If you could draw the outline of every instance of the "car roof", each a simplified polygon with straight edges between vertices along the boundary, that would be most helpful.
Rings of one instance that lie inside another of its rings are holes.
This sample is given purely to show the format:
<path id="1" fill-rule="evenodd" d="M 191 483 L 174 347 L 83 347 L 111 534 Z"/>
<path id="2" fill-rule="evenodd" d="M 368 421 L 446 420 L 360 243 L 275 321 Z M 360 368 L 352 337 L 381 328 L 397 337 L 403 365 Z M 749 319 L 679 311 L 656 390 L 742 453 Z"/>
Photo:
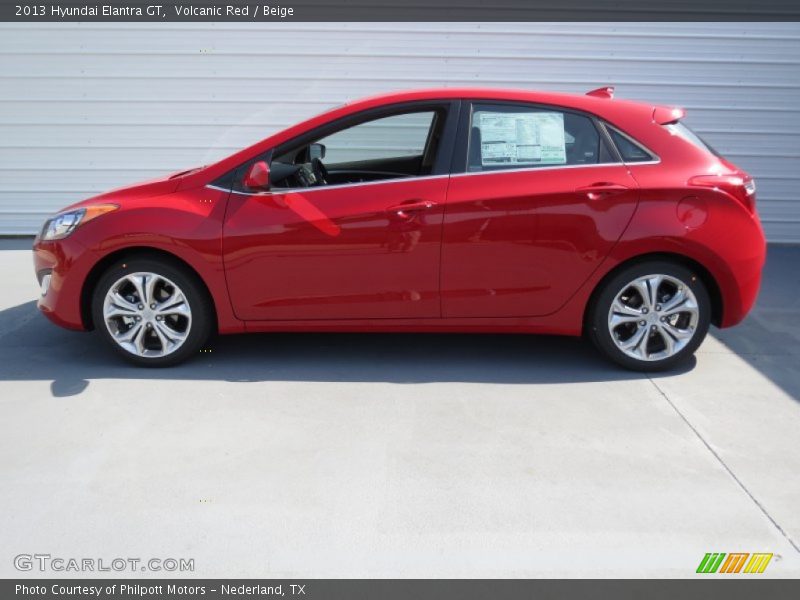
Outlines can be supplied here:
<path id="1" fill-rule="evenodd" d="M 613 105 L 627 109 L 635 108 L 652 112 L 655 104 L 628 100 L 613 99 L 613 88 L 600 88 L 612 90 L 608 95 L 588 95 L 588 93 L 571 93 L 508 88 L 464 87 L 397 90 L 347 102 L 341 108 L 350 108 L 354 112 L 380 106 L 416 101 L 458 99 L 487 100 L 549 104 L 591 112 L 598 114 L 607 112 Z"/>

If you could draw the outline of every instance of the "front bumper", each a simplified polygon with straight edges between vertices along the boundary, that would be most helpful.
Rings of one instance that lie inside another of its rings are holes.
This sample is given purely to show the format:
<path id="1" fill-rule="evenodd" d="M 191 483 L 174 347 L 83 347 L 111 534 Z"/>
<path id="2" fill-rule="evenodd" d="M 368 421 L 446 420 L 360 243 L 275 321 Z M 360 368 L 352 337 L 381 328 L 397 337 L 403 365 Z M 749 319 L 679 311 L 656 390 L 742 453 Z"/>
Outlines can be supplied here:
<path id="1" fill-rule="evenodd" d="M 37 304 L 38 308 L 53 322 L 59 326 L 74 330 L 86 330 L 87 326 L 82 313 L 82 296 L 84 283 L 96 261 L 95 255 L 73 239 L 69 238 L 53 241 L 42 241 L 37 237 L 33 246 L 33 256 L 35 272 L 40 286 L 40 294 Z"/>

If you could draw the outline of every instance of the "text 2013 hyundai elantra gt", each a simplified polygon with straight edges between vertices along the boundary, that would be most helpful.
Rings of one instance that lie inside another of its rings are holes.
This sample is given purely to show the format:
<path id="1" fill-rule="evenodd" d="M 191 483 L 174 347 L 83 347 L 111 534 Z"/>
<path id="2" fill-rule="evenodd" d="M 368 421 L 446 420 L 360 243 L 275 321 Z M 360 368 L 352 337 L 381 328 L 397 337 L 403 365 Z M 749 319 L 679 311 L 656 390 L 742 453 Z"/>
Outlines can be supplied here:
<path id="1" fill-rule="evenodd" d="M 34 243 L 35 269 L 41 286 L 40 309 L 57 324 L 76 330 L 96 330 L 122 355 L 141 365 L 172 365 L 198 352 L 212 332 L 315 331 L 448 331 L 587 334 L 604 354 L 625 367 L 644 370 L 665 369 L 694 353 L 711 323 L 724 328 L 740 322 L 755 302 L 765 255 L 765 243 L 756 208 L 753 178 L 715 152 L 681 122 L 681 109 L 613 99 L 610 87 L 582 95 L 483 89 L 444 89 L 395 93 L 347 104 L 274 135 L 215 164 L 110 192 L 73 205 L 47 221 Z"/>

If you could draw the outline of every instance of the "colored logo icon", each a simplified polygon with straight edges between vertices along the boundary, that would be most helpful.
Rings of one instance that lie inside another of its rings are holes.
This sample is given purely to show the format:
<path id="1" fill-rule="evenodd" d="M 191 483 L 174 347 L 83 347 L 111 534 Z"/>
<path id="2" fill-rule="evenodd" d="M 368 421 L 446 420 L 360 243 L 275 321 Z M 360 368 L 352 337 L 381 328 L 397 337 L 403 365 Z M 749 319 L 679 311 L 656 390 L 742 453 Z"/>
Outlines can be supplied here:
<path id="1" fill-rule="evenodd" d="M 750 574 L 763 573 L 774 555 L 771 553 L 706 553 L 696 570 L 697 573 L 709 574 L 712 573 L 724 573 L 728 574 L 741 573 Z"/>

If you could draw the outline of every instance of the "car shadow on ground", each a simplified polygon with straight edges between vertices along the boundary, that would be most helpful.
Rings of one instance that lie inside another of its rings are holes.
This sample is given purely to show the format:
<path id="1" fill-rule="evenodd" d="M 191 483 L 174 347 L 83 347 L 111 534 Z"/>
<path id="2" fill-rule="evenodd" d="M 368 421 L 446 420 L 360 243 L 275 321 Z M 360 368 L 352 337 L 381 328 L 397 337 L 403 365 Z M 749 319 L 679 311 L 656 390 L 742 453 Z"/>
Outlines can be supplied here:
<path id="1" fill-rule="evenodd" d="M 51 381 L 52 395 L 62 397 L 79 394 L 96 379 L 135 379 L 248 382 L 273 381 L 428 383 L 437 382 L 463 382 L 517 384 L 544 384 L 615 381 L 646 378 L 644 374 L 624 370 L 603 359 L 587 341 L 577 338 L 549 336 L 475 334 L 405 334 L 291 333 L 255 334 L 216 337 L 204 352 L 182 365 L 160 369 L 144 368 L 128 365 L 95 333 L 70 332 L 54 326 L 38 313 L 33 301 L 0 312 L 0 381 Z M 693 358 L 683 366 L 682 371 L 693 369 L 695 362 Z"/>
<path id="2" fill-rule="evenodd" d="M 714 330 L 713 334 L 719 341 L 795 400 L 800 402 L 800 267 L 800 245 L 769 245 L 760 292 L 755 307 L 745 321 L 735 327 L 723 330 Z"/>

